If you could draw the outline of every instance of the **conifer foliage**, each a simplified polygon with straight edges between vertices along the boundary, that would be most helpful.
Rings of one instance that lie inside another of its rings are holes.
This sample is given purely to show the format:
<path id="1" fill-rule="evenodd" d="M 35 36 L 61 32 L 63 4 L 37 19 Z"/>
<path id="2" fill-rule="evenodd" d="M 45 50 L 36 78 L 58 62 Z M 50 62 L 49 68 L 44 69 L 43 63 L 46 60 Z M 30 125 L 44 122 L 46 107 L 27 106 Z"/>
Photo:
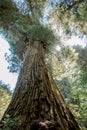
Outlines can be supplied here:
<path id="1" fill-rule="evenodd" d="M 7 114 L 9 118 L 6 120 L 10 121 L 10 119 L 14 120 L 16 118 L 20 117 L 19 119 L 21 123 L 22 124 L 16 124 L 16 127 L 9 126 L 8 128 L 12 130 L 15 128 L 18 130 L 30 130 L 33 121 L 37 120 L 41 120 L 43 122 L 46 120 L 52 121 L 50 120 L 56 121 L 59 125 L 61 130 L 79 130 L 81 129 L 67 106 L 66 108 L 65 102 L 62 95 L 61 94 L 54 81 L 48 68 L 47 63 L 45 57 L 45 53 L 46 55 L 48 48 L 50 51 L 50 49 L 57 41 L 56 34 L 54 34 L 50 27 L 50 26 L 45 25 L 45 22 L 41 22 L 43 21 L 44 12 L 46 8 L 48 5 L 52 6 L 52 2 L 51 5 L 49 0 L 21 0 L 17 1 L 13 0 L 4 0 L 2 1 L 0 0 L 0 23 L 1 31 L 5 36 L 8 40 L 11 47 L 12 56 L 13 62 L 17 62 L 16 63 L 21 61 L 21 66 L 19 75 L 15 90 L 11 101 L 5 113 L 4 114 L 2 119 L 0 125 L 2 129 L 3 130 L 7 129 L 3 122 L 6 118 Z M 70 3 L 66 1 L 67 4 L 66 4 L 62 2 L 62 3 L 63 10 L 68 4 L 73 7 L 74 3 L 70 4 Z M 76 4 L 81 3 L 81 1 L 77 2 L 76 3 Z M 67 13 L 66 9 L 64 13 Z M 18 64 L 13 64 L 14 65 L 13 67 Z M 7 58 L 9 62 L 9 58 L 7 57 Z M 54 7 L 56 6 L 58 5 L 54 5 Z M 68 7 L 67 10 L 69 10 Z M 12 61 L 11 58 L 10 61 Z"/>

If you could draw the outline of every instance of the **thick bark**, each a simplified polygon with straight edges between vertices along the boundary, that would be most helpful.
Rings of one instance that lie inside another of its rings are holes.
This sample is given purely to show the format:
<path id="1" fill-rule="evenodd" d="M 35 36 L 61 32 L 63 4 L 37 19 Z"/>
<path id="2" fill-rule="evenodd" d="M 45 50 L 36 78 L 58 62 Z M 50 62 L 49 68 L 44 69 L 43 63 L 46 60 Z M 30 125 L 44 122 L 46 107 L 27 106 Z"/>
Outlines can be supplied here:
<path id="1" fill-rule="evenodd" d="M 36 120 L 42 120 L 40 121 L 47 120 L 53 120 L 58 122 L 61 126 L 61 130 L 80 130 L 80 128 L 78 124 L 75 120 L 72 114 L 69 109 L 65 106 L 65 103 L 63 98 L 54 81 L 50 73 L 47 65 L 45 62 L 44 57 L 45 51 L 42 44 L 38 41 L 37 41 L 30 45 L 28 46 L 24 59 L 23 65 L 21 69 L 15 91 L 11 102 L 7 110 L 4 115 L 2 120 L 4 119 L 6 114 L 9 114 L 10 116 L 11 117 L 20 116 L 21 121 L 21 125 L 19 129 L 20 130 L 30 130 L 30 127 L 33 121 Z"/>

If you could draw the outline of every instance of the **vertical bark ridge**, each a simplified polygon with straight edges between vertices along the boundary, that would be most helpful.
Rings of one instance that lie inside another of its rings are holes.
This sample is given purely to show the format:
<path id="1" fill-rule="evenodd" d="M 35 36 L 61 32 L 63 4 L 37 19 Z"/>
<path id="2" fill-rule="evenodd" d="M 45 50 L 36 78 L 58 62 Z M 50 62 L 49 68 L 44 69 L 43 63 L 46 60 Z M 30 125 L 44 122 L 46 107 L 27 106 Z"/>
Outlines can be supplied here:
<path id="1" fill-rule="evenodd" d="M 16 116 L 20 116 L 21 120 L 21 126 L 19 130 L 29 130 L 31 125 L 34 120 L 52 120 L 56 121 L 60 124 L 61 128 L 61 130 L 80 130 L 80 128 L 78 124 L 75 120 L 69 109 L 65 106 L 65 103 L 63 98 L 54 81 L 50 73 L 47 65 L 45 62 L 44 57 L 45 51 L 40 41 L 37 41 L 32 44 L 33 45 L 30 44 L 27 49 L 24 59 L 22 68 L 21 69 L 15 91 L 11 102 L 8 108 L 3 117 L 4 118 L 6 114 L 8 114 L 12 117 Z"/>

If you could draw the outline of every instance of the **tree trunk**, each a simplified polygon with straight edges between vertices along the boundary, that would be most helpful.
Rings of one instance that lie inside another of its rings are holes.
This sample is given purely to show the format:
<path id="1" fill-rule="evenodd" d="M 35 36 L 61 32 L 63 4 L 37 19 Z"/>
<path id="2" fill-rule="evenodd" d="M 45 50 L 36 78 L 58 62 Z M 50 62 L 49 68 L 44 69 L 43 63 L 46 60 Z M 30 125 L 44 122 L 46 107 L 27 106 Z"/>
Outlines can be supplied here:
<path id="1" fill-rule="evenodd" d="M 33 45 L 30 44 L 27 49 L 24 59 L 23 65 L 21 69 L 15 91 L 14 92 L 12 100 L 2 119 L 3 120 L 8 113 L 10 117 L 15 117 L 20 116 L 21 124 L 19 130 L 30 130 L 30 127 L 33 121 L 36 120 L 42 120 L 40 121 L 47 120 L 52 120 L 56 121 L 60 124 L 61 128 L 61 130 L 81 130 L 81 129 L 78 124 L 75 120 L 72 114 L 69 109 L 65 106 L 65 103 L 63 98 L 54 81 L 50 73 L 47 65 L 45 62 L 45 57 L 44 59 L 45 51 L 45 50 L 43 46 L 40 41 L 37 41 L 32 44 Z"/>

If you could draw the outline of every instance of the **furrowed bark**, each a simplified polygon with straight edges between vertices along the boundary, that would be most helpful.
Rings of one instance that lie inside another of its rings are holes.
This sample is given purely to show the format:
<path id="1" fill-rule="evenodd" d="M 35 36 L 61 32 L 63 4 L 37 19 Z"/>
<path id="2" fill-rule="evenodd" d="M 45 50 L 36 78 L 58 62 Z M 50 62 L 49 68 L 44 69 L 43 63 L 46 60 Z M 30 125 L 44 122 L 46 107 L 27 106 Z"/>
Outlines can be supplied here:
<path id="1" fill-rule="evenodd" d="M 45 57 L 44 59 L 45 51 L 45 50 L 43 46 L 40 41 L 37 41 L 32 44 L 29 45 L 25 54 L 23 65 L 21 69 L 15 91 L 14 92 L 12 100 L 2 119 L 2 120 L 5 118 L 6 114 L 10 114 L 8 115 L 13 118 L 14 117 L 20 116 L 21 124 L 21 126 L 17 129 L 20 130 L 30 130 L 31 125 L 34 120 L 42 120 L 40 121 L 47 120 L 52 120 L 56 121 L 60 124 L 61 128 L 61 130 L 81 130 L 78 124 L 75 120 L 74 117 L 68 108 L 68 107 L 65 106 L 65 102 L 53 79 L 51 75 L 47 65 L 45 62 Z"/>

